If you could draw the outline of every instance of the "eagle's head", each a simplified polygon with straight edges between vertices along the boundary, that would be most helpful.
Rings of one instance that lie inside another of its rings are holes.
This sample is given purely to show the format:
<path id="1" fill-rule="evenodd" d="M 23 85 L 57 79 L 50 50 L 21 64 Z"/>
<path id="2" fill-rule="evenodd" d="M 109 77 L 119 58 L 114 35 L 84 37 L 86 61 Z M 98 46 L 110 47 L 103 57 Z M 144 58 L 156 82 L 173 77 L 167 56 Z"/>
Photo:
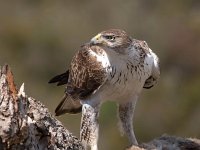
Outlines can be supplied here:
<path id="1" fill-rule="evenodd" d="M 125 31 L 118 29 L 112 29 L 104 31 L 101 32 L 91 39 L 90 44 L 92 45 L 96 45 L 101 46 L 106 49 L 110 49 L 115 51 L 119 53 L 124 53 L 124 49 L 125 50 L 131 45 L 132 41 L 131 37 L 129 37 L 127 33 Z"/>

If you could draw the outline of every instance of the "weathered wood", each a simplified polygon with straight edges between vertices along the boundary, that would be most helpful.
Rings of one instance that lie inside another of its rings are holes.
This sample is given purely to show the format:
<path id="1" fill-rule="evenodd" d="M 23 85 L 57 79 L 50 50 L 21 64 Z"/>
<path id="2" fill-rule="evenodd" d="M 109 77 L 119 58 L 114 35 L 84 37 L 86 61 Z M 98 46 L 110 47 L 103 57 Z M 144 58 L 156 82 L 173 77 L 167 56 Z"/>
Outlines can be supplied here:
<path id="1" fill-rule="evenodd" d="M 80 141 L 67 130 L 63 126 L 60 122 L 51 115 L 46 107 L 38 101 L 33 98 L 26 96 L 24 90 L 24 84 L 18 91 L 15 85 L 12 73 L 7 64 L 1 68 L 0 73 L 0 149 L 15 149 L 20 150 L 25 149 L 36 150 L 55 149 L 59 149 L 80 150 L 84 149 Z"/>

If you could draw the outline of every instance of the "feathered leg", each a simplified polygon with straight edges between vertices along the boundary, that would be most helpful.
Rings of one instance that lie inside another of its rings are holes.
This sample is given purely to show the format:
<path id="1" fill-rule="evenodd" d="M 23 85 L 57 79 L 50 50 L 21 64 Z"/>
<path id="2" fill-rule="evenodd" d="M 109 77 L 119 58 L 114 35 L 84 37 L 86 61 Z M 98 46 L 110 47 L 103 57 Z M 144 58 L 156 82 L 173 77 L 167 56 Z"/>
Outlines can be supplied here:
<path id="1" fill-rule="evenodd" d="M 80 131 L 80 138 L 84 145 L 85 143 L 86 147 L 89 146 L 91 147 L 91 150 L 98 150 L 98 145 L 97 147 L 98 141 L 99 124 L 98 121 L 99 111 L 100 105 L 97 105 L 93 106 L 90 104 L 83 104 L 82 109 L 82 115 Z"/>
<path id="2" fill-rule="evenodd" d="M 123 133 L 127 136 L 129 141 L 131 145 L 138 145 L 138 143 L 135 136 L 133 129 L 133 118 L 134 110 L 136 103 L 137 100 L 129 102 L 126 103 L 120 104 L 119 103 L 118 112 L 119 118 L 120 122 L 119 122 L 121 126 L 122 132 Z"/>

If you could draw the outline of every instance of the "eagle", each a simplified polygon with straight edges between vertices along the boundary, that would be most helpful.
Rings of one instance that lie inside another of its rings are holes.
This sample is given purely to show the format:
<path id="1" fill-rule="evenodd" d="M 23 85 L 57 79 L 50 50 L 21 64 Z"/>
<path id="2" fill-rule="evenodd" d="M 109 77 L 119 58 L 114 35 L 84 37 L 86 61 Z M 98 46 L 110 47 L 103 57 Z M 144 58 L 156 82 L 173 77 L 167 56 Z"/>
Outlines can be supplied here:
<path id="1" fill-rule="evenodd" d="M 133 128 L 133 119 L 134 109 L 139 96 L 143 88 L 148 89 L 154 86 L 157 82 L 160 76 L 159 60 L 157 56 L 149 47 L 145 41 L 138 40 L 131 37 L 124 31 L 120 29 L 110 29 L 101 32 L 94 37 L 88 42 L 83 45 L 75 54 L 67 71 L 52 78 L 48 83 L 57 83 L 57 85 L 66 85 L 64 97 L 63 98 L 55 110 L 55 115 L 58 116 L 67 113 L 74 114 L 82 112 L 80 131 L 80 139 L 85 146 L 91 148 L 91 150 L 98 150 L 99 123 L 98 122 L 99 113 L 101 104 L 106 101 L 115 101 L 118 105 L 118 114 L 119 122 L 124 133 L 128 138 L 130 145 L 138 145 Z"/>

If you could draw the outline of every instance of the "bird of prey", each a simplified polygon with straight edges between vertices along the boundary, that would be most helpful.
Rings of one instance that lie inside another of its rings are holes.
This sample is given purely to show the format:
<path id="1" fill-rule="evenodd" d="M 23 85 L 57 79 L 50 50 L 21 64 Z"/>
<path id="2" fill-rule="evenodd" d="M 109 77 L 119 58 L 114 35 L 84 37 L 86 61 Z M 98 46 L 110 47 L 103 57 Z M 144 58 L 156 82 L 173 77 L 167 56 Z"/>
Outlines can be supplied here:
<path id="1" fill-rule="evenodd" d="M 85 146 L 90 146 L 92 150 L 97 150 L 98 148 L 97 144 L 98 142 L 99 125 L 98 120 L 100 107 L 102 103 L 108 100 L 114 101 L 118 103 L 118 118 L 124 133 L 128 138 L 130 145 L 138 145 L 133 129 L 133 115 L 135 106 L 139 96 L 143 88 L 149 89 L 155 85 L 160 76 L 159 60 L 155 53 L 150 49 L 145 41 L 136 40 L 128 35 L 125 31 L 118 29 L 110 29 L 101 32 L 94 37 L 87 43 L 82 46 L 79 51 L 77 51 L 71 62 L 69 69 L 64 73 L 56 76 L 49 81 L 49 83 L 57 83 L 57 85 L 61 85 L 66 84 L 65 94 L 62 100 L 55 110 L 55 114 L 58 116 L 66 113 L 70 113 L 74 114 L 82 111 L 82 115 L 80 129 L 80 138 Z"/>

